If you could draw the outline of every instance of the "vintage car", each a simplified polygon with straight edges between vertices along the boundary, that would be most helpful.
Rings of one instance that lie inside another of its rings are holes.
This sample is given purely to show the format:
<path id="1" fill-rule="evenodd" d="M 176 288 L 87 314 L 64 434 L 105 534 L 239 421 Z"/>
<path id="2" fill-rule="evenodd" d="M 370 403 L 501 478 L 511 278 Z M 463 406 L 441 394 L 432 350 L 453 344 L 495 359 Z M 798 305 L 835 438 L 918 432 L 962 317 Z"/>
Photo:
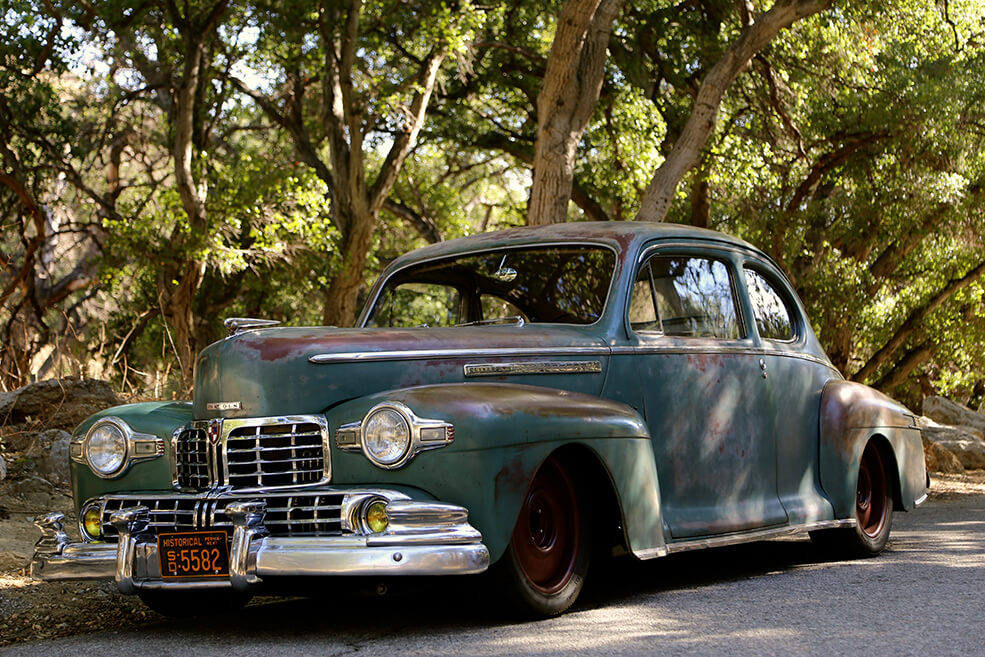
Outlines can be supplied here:
<path id="1" fill-rule="evenodd" d="M 536 617 L 561 613 L 577 599 L 592 560 L 621 553 L 640 559 L 803 532 L 832 549 L 874 556 L 887 545 L 894 510 L 912 510 L 927 497 L 921 435 L 914 415 L 881 393 L 844 379 L 827 359 L 789 282 L 769 258 L 747 243 L 719 233 L 675 225 L 614 222 L 565 224 L 476 235 L 429 246 L 394 260 L 371 290 L 356 328 L 273 327 L 265 320 L 228 319 L 233 334 L 203 350 L 196 364 L 194 402 L 136 403 L 99 412 L 77 428 L 71 444 L 72 484 L 82 542 L 69 542 L 61 513 L 45 516 L 31 571 L 38 579 L 114 578 L 122 593 L 135 593 L 154 608 L 174 612 L 236 604 L 255 593 L 325 577 L 477 574 L 492 568 L 515 609 Z"/>

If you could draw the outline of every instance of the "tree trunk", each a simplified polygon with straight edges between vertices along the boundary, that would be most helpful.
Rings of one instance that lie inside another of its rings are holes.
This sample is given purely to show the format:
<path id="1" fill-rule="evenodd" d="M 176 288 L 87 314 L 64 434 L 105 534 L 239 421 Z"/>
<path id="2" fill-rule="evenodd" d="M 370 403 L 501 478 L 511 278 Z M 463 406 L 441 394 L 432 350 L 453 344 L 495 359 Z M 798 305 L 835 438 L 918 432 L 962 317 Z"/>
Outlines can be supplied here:
<path id="1" fill-rule="evenodd" d="M 325 291 L 322 321 L 324 325 L 352 327 L 359 311 L 359 294 L 363 281 L 365 265 L 372 245 L 372 239 L 377 223 L 377 215 L 367 213 L 362 216 L 354 217 L 350 229 L 345 238 L 341 247 L 342 265 Z"/>
<path id="2" fill-rule="evenodd" d="M 701 152 L 715 127 L 721 102 L 730 85 L 756 54 L 765 47 L 782 30 L 799 20 L 829 8 L 834 0 L 777 0 L 771 8 L 742 30 L 738 39 L 728 48 L 720 61 L 714 65 L 702 83 L 685 126 L 667 158 L 657 170 L 644 195 L 636 220 L 661 221 L 665 220 L 680 182 L 686 173 L 699 162 Z"/>
<path id="3" fill-rule="evenodd" d="M 557 31 L 548 60 L 542 88 L 537 100 L 538 128 L 533 167 L 533 180 L 527 221 L 531 225 L 565 222 L 572 192 L 576 149 L 597 103 L 602 85 L 606 53 L 613 20 L 621 8 L 623 0 L 567 0 L 561 11 Z"/>
<path id="4" fill-rule="evenodd" d="M 206 207 L 207 185 L 203 178 L 196 179 L 193 163 L 194 158 L 195 124 L 200 107 L 201 87 L 210 81 L 204 75 L 207 44 L 226 6 L 226 0 L 220 0 L 196 20 L 181 15 L 174 4 L 168 6 L 181 32 L 185 45 L 182 77 L 175 87 L 173 107 L 174 137 L 172 152 L 176 185 L 183 208 L 187 216 L 190 230 L 186 233 L 177 225 L 172 232 L 172 243 L 176 252 L 182 254 L 175 262 L 162 268 L 157 281 L 158 297 L 161 311 L 169 328 L 181 371 L 183 391 L 190 392 L 194 385 L 194 370 L 198 350 L 202 345 L 198 344 L 194 310 L 195 296 L 203 279 L 205 265 L 191 256 L 207 236 L 208 220 Z"/>

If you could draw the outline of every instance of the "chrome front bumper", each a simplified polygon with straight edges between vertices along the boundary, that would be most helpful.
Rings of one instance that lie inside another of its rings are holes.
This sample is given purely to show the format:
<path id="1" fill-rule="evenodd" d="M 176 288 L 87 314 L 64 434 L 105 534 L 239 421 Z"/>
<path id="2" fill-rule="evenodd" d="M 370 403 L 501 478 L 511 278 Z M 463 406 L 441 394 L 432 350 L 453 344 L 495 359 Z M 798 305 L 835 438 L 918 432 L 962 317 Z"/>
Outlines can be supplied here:
<path id="1" fill-rule="evenodd" d="M 114 579 L 121 593 L 132 594 L 141 589 L 178 589 L 231 588 L 248 591 L 261 586 L 264 577 L 319 576 L 392 576 L 470 574 L 482 572 L 489 567 L 489 553 L 478 532 L 467 521 L 467 510 L 454 505 L 398 499 L 388 505 L 389 527 L 381 534 L 316 537 L 271 537 L 263 525 L 264 502 L 230 502 L 224 509 L 234 524 L 229 554 L 230 577 L 216 580 L 162 578 L 156 536 L 147 532 L 148 512 L 146 507 L 130 508 L 112 513 L 111 522 L 119 533 L 118 543 L 70 543 L 64 529 L 64 514 L 54 513 L 35 521 L 42 533 L 31 564 L 32 578 L 43 580 L 101 578 Z"/>

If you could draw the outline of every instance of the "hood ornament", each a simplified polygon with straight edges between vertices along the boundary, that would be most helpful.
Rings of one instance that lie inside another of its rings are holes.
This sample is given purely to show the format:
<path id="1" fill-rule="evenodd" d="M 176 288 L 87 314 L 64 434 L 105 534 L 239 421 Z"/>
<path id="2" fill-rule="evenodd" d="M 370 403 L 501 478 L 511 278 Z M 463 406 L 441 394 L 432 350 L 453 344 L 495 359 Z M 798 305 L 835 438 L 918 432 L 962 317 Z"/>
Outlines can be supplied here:
<path id="1" fill-rule="evenodd" d="M 275 320 L 252 318 L 231 317 L 224 320 L 224 327 L 228 330 L 230 335 L 234 335 L 243 331 L 253 328 L 257 328 L 278 325 L 282 322 Z"/>

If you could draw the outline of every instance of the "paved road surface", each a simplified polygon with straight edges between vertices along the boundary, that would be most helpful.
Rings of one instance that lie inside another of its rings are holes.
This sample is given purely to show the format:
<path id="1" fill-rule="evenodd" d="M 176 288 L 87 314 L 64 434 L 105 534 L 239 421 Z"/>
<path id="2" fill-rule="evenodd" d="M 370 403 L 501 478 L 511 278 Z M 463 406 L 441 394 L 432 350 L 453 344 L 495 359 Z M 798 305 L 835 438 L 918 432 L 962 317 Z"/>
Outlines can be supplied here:
<path id="1" fill-rule="evenodd" d="M 846 655 L 889 656 L 985 655 L 985 496 L 963 496 L 956 500 L 932 502 L 914 513 L 896 515 L 891 549 L 875 560 L 817 562 L 820 557 L 807 539 L 788 539 L 682 555 L 615 568 L 589 592 L 586 601 L 559 619 L 519 624 L 506 619 L 472 590 L 451 584 L 429 582 L 379 598 L 370 595 L 316 600 L 287 599 L 251 606 L 234 616 L 164 622 L 136 629 L 19 645 L 0 650 L 2 657 L 25 655 L 115 657 L 121 655 L 196 657 L 220 653 L 253 657 L 305 655 L 458 655 L 481 656 L 548 655 Z"/>

